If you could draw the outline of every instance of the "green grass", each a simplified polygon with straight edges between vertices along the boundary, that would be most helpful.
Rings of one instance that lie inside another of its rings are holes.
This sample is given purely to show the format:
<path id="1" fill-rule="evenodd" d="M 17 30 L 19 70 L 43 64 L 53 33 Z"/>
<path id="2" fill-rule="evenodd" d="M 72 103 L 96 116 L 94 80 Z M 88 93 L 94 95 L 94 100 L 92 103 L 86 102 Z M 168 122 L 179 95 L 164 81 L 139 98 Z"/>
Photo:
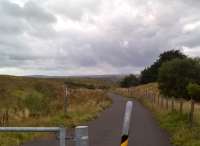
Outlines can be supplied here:
<path id="1" fill-rule="evenodd" d="M 25 141 L 33 139 L 34 137 L 38 137 L 39 136 L 38 132 L 37 134 L 35 133 L 36 134 L 31 133 L 27 134 L 28 133 L 3 133 L 5 134 L 0 134 L 0 146 L 20 146 L 23 141 Z M 39 134 L 41 135 L 43 134 Z"/>
<path id="2" fill-rule="evenodd" d="M 188 119 L 188 114 L 182 114 L 175 112 L 159 112 L 154 110 L 155 113 L 157 118 L 160 123 L 160 126 L 165 129 L 170 133 L 171 137 L 171 142 L 176 146 L 200 146 L 200 128 L 198 125 L 194 125 L 191 129 Z"/>
<path id="3" fill-rule="evenodd" d="M 171 143 L 175 146 L 200 146 L 200 126 L 196 123 L 195 122 L 193 126 L 191 129 L 190 123 L 188 119 L 188 113 L 182 114 L 178 112 L 174 111 L 173 112 L 164 110 L 156 106 L 151 107 L 153 106 L 152 105 L 149 101 L 142 99 L 144 100 L 140 100 L 144 105 L 150 109 L 159 123 L 161 128 L 165 129 L 170 135 L 171 137 Z"/>
<path id="4" fill-rule="evenodd" d="M 129 92 L 128 94 L 127 89 L 118 89 L 117 92 L 123 95 L 128 97 L 135 98 L 152 111 L 152 112 L 160 125 L 160 127 L 164 129 L 168 132 L 170 136 L 171 142 L 174 146 L 200 146 L 200 118 L 199 113 L 200 105 L 196 104 L 194 116 L 194 122 L 192 128 L 189 121 L 189 114 L 190 106 L 189 102 L 184 102 L 183 112 L 182 114 L 178 112 L 179 108 L 179 104 L 175 102 L 175 107 L 176 111 L 174 111 L 168 110 L 157 105 L 157 104 L 152 106 L 152 102 L 150 101 L 148 97 L 144 97 L 144 91 L 148 90 L 152 92 L 159 92 L 156 84 L 152 83 L 154 84 L 149 84 L 136 87 L 137 91 L 138 91 L 140 92 L 138 93 L 137 94 L 135 89 L 133 94 L 131 95 L 136 97 L 131 97 Z"/>

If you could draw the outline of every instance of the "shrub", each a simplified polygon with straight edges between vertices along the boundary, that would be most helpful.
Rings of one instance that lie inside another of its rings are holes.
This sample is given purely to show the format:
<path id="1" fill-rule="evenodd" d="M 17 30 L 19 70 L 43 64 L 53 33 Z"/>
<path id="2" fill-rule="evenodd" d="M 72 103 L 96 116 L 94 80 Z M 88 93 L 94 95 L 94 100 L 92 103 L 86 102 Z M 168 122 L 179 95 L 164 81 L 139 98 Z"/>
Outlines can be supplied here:
<path id="1" fill-rule="evenodd" d="M 187 90 L 189 95 L 192 99 L 197 100 L 199 101 L 200 99 L 200 85 L 193 83 L 189 83 L 187 87 Z"/>
<path id="2" fill-rule="evenodd" d="M 120 82 L 121 87 L 125 87 L 125 88 L 138 85 L 139 82 L 137 77 L 136 76 L 131 74 L 131 75 L 125 77 L 121 82 L 121 84 Z"/>
<path id="3" fill-rule="evenodd" d="M 195 83 L 199 84 L 200 82 L 200 65 L 196 60 L 190 59 L 174 59 L 163 64 L 160 69 L 159 72 L 159 77 L 158 81 L 159 85 L 159 89 L 161 90 L 161 93 L 167 96 L 173 96 L 177 98 L 183 98 L 188 99 L 189 97 L 189 95 L 187 91 L 187 87 L 189 83 Z"/>
<path id="4" fill-rule="evenodd" d="M 49 103 L 47 99 L 45 98 L 44 97 L 41 93 L 34 91 L 32 92 L 24 99 L 24 103 L 26 107 L 30 110 L 32 116 L 38 116 L 42 114 L 47 114 L 49 110 L 49 108 L 48 103 Z"/>

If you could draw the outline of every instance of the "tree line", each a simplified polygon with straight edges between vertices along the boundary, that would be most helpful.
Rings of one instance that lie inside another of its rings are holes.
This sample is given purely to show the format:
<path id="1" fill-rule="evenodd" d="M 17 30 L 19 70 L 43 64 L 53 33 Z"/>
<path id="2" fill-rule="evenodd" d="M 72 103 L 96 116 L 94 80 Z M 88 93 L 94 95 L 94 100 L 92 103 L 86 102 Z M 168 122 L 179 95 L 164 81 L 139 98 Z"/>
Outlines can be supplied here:
<path id="1" fill-rule="evenodd" d="M 121 87 L 128 87 L 135 86 L 140 84 L 144 84 L 152 82 L 158 82 L 159 87 L 161 94 L 162 94 L 168 97 L 179 98 L 183 98 L 188 100 L 191 99 L 196 100 L 200 100 L 200 58 L 191 58 L 182 53 L 181 51 L 177 50 L 172 50 L 161 53 L 156 61 L 150 66 L 141 71 L 140 75 L 137 78 L 136 76 L 132 74 L 125 77 L 120 83 Z"/>

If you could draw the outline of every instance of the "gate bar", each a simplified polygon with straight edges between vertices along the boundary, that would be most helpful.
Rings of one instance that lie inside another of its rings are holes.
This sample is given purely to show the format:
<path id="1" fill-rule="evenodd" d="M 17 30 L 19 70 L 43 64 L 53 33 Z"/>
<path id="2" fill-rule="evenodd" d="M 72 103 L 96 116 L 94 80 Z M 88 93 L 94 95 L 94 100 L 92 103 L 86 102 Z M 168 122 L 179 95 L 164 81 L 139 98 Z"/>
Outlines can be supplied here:
<path id="1" fill-rule="evenodd" d="M 65 142 L 66 134 L 66 129 L 63 127 L 0 127 L 0 132 L 59 132 L 60 142 L 60 146 L 66 146 Z"/>

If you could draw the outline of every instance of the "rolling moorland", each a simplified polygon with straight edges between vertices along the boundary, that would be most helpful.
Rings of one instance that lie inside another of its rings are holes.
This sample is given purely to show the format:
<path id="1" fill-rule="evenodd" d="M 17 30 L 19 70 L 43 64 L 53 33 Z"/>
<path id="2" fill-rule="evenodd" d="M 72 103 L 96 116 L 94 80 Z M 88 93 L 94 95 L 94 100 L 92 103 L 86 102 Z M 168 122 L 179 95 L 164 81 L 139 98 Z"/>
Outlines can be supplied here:
<path id="1" fill-rule="evenodd" d="M 98 80 L 87 78 L 44 78 L 26 77 L 4 76 L 0 76 L 0 125 L 3 126 L 59 126 L 63 125 L 67 127 L 73 127 L 94 118 L 103 110 L 111 104 L 111 100 L 107 98 L 105 90 L 114 83 L 103 80 Z M 41 134 L 35 134 L 1 133 L 0 136 L 0 146 L 16 146 L 27 140 L 33 139 L 35 137 L 41 136 Z M 67 85 L 69 89 L 67 112 L 66 116 L 63 113 L 63 107 L 65 88 L 63 88 Z"/>

